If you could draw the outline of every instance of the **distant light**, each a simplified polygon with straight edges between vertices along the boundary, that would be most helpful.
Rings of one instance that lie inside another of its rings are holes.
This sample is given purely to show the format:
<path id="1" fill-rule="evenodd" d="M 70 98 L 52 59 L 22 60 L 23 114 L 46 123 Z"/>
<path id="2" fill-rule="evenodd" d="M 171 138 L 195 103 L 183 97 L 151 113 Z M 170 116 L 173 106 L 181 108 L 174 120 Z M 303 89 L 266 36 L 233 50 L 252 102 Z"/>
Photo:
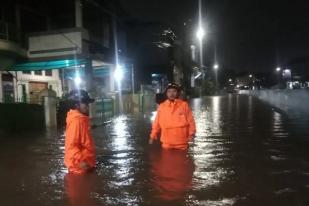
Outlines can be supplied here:
<path id="1" fill-rule="evenodd" d="M 115 78 L 117 82 L 119 82 L 123 79 L 124 75 L 123 73 L 123 69 L 121 65 L 117 65 L 115 70 L 114 73 L 114 78 Z"/>
<path id="2" fill-rule="evenodd" d="M 232 79 L 230 77 L 229 82 L 232 82 Z"/>
<path id="3" fill-rule="evenodd" d="M 248 76 L 251 78 L 254 76 L 251 74 Z"/>
<path id="4" fill-rule="evenodd" d="M 286 73 L 290 73 L 292 71 L 289 69 L 285 69 L 284 72 Z"/>
<path id="5" fill-rule="evenodd" d="M 199 27 L 196 33 L 196 35 L 198 39 L 198 40 L 202 41 L 205 35 L 205 32 L 203 28 L 201 27 Z"/>
<path id="6" fill-rule="evenodd" d="M 281 69 L 282 68 L 278 67 L 276 69 L 277 72 L 281 71 Z"/>
<path id="7" fill-rule="evenodd" d="M 214 69 L 218 69 L 219 67 L 218 63 L 217 65 L 216 63 L 213 67 Z"/>
<path id="8" fill-rule="evenodd" d="M 236 85 L 237 88 L 241 87 L 239 86 L 241 85 Z"/>

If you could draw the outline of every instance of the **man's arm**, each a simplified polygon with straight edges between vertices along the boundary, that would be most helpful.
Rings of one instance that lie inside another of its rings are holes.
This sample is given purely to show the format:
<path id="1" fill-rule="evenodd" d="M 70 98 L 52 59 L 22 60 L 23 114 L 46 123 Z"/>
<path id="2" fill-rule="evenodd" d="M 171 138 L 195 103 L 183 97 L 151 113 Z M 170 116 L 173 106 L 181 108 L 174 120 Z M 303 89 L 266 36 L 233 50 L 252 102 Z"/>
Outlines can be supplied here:
<path id="1" fill-rule="evenodd" d="M 160 110 L 160 106 L 157 111 L 157 113 L 154 121 L 152 125 L 152 130 L 150 135 L 149 144 L 152 144 L 155 139 L 157 139 L 158 136 L 161 130 L 161 128 L 159 122 Z"/>

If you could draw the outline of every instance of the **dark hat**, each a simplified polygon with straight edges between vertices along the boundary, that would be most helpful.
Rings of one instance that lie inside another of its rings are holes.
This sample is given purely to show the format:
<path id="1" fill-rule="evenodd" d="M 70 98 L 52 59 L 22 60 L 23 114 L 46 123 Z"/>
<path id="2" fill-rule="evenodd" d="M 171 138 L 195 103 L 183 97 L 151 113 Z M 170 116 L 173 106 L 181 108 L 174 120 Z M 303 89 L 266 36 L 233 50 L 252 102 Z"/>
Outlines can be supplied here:
<path id="1" fill-rule="evenodd" d="M 172 83 L 168 84 L 165 90 L 165 92 L 166 94 L 167 90 L 172 88 L 177 90 L 179 93 L 181 90 L 181 86 L 175 83 Z"/>
<path id="2" fill-rule="evenodd" d="M 69 99 L 77 103 L 82 103 L 86 104 L 93 103 L 94 101 L 94 99 L 90 98 L 89 93 L 84 90 L 72 90 L 69 94 Z"/>

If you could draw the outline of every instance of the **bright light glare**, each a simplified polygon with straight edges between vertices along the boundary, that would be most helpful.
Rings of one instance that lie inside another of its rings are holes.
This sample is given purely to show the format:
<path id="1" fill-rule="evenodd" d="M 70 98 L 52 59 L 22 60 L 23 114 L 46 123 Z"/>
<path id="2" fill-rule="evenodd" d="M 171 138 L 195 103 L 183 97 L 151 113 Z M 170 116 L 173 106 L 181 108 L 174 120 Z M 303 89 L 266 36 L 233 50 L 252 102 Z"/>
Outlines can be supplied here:
<path id="1" fill-rule="evenodd" d="M 218 69 L 219 67 L 218 63 L 217 65 L 216 63 L 213 67 L 214 69 Z"/>
<path id="2" fill-rule="evenodd" d="M 232 79 L 229 79 L 229 82 L 232 82 Z"/>
<path id="3" fill-rule="evenodd" d="M 122 67 L 118 65 L 115 70 L 114 72 L 114 76 L 117 82 L 120 82 L 123 78 L 124 74 L 123 73 Z"/>
<path id="4" fill-rule="evenodd" d="M 75 85 L 79 86 L 80 85 L 82 81 L 80 77 L 78 76 L 77 75 L 74 79 Z"/>
<path id="5" fill-rule="evenodd" d="M 251 78 L 254 76 L 251 74 L 248 76 Z"/>
<path id="6" fill-rule="evenodd" d="M 280 72 L 278 71 L 281 71 L 281 69 L 282 68 L 278 67 L 277 66 L 276 71 Z"/>
<path id="7" fill-rule="evenodd" d="M 200 41 L 203 40 L 204 36 L 205 36 L 205 32 L 203 28 L 201 27 L 199 27 L 196 33 L 196 35 L 199 41 L 200 39 Z"/>

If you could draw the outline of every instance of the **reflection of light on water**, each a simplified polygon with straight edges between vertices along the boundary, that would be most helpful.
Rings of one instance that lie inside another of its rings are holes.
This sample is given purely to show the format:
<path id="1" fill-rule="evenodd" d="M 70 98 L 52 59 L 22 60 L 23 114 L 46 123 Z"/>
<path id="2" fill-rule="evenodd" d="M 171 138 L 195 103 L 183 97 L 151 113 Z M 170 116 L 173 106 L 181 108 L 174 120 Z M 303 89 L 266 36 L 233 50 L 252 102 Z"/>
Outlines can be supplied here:
<path id="1" fill-rule="evenodd" d="M 129 136 L 127 121 L 127 117 L 123 115 L 116 118 L 113 122 L 113 146 L 114 146 L 116 150 L 121 150 L 128 149 L 127 139 Z"/>
<path id="2" fill-rule="evenodd" d="M 212 127 L 213 133 L 217 134 L 221 133 L 221 119 L 220 121 L 221 115 L 221 110 L 220 105 L 221 97 L 217 96 L 216 96 L 212 98 L 212 111 L 211 113 L 213 128 Z"/>
<path id="3" fill-rule="evenodd" d="M 209 110 L 201 106 L 201 100 L 193 100 L 192 105 L 197 128 L 197 132 L 194 146 L 190 149 L 192 152 L 195 164 L 194 178 L 193 180 L 194 188 L 199 189 L 206 188 L 211 186 L 218 185 L 223 181 L 230 175 L 235 172 L 232 170 L 228 170 L 225 168 L 221 168 L 217 166 L 218 163 L 229 159 L 228 153 L 226 145 L 229 144 L 228 141 L 223 141 L 213 136 L 214 135 L 220 135 L 222 131 L 222 126 L 221 97 L 217 96 L 210 99 L 210 106 Z"/>
<path id="4" fill-rule="evenodd" d="M 279 113 L 274 111 L 273 114 L 273 118 L 272 131 L 276 138 L 277 137 L 287 137 L 288 135 L 288 133 L 284 131 L 283 126 L 283 122 L 282 115 Z"/>
<path id="5" fill-rule="evenodd" d="M 230 206 L 234 205 L 237 201 L 237 198 L 224 198 L 220 200 L 212 200 L 200 201 L 201 206 L 202 205 L 213 206 Z"/>
<path id="6" fill-rule="evenodd" d="M 248 96 L 248 121 L 252 122 L 252 116 L 253 108 L 252 110 L 253 107 L 252 96 Z"/>
<path id="7" fill-rule="evenodd" d="M 112 134 L 112 141 L 113 151 L 115 151 L 115 155 L 114 153 L 112 162 L 115 168 L 114 175 L 114 181 L 110 182 L 110 186 L 114 188 L 119 188 L 119 186 L 129 186 L 133 184 L 134 178 L 131 177 L 132 173 L 131 169 L 134 161 L 130 156 L 130 150 L 134 149 L 129 143 L 132 136 L 129 129 L 130 129 L 128 125 L 130 120 L 127 116 L 123 115 L 118 117 L 113 120 L 112 129 L 113 133 Z M 128 197 L 131 202 L 134 197 Z"/>

